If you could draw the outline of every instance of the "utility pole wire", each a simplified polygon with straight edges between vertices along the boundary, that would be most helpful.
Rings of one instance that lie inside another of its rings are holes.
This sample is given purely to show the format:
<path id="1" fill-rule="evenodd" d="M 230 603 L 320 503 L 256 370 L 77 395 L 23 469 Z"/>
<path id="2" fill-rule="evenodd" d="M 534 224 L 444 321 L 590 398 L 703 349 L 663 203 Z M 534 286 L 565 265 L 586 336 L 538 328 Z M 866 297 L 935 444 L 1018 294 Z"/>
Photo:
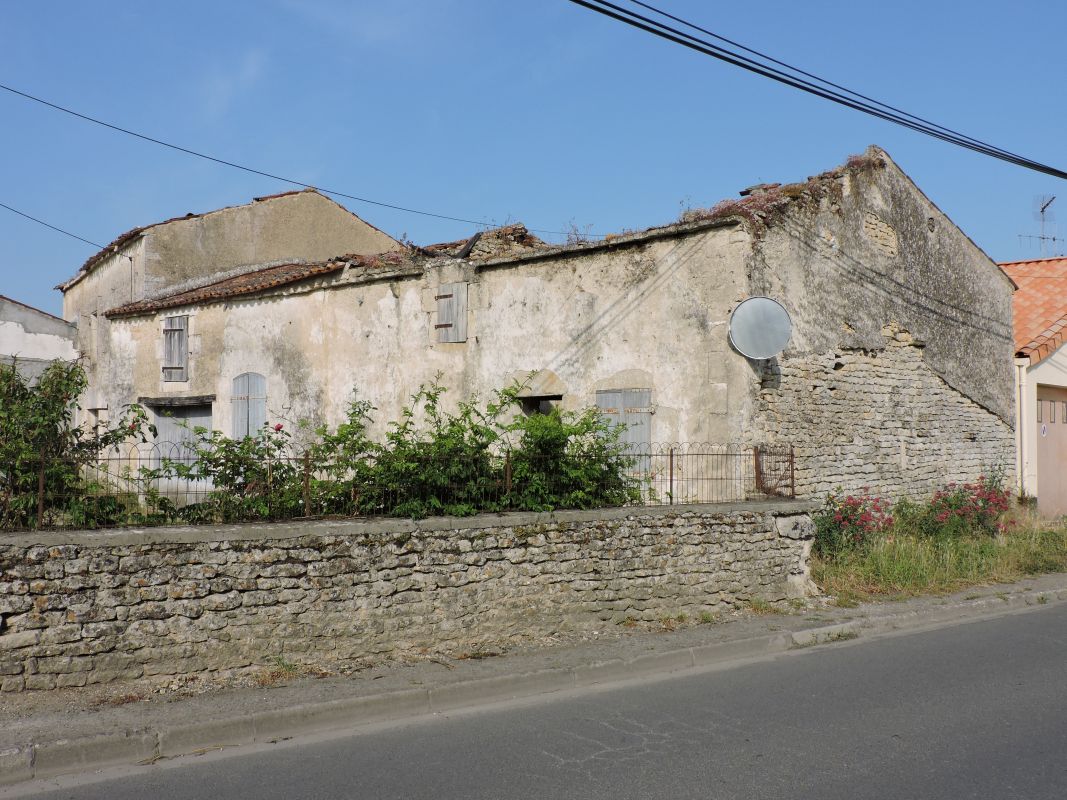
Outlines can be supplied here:
<path id="1" fill-rule="evenodd" d="M 393 210 L 477 226 L 488 229 L 495 227 L 495 224 L 421 210 L 389 203 L 309 184 L 301 181 L 230 161 L 143 134 L 76 111 L 4 84 L 0 84 L 0 88 L 12 94 L 83 120 L 144 141 L 249 173 L 305 188 L 314 189 L 322 193 Z M 528 228 L 533 232 L 565 236 L 567 232 Z"/>
<path id="2" fill-rule="evenodd" d="M 794 77 L 657 21 L 604 0 L 568 0 L 571 2 L 664 39 L 791 87 L 946 142 L 1038 172 L 1062 179 L 1067 179 L 1066 171 L 1023 157 L 933 124 L 916 121 L 922 119 L 891 111 L 892 107 L 873 101 L 887 110 L 880 109 L 866 102 L 849 98 L 837 92 L 819 87 L 807 81 Z"/>
<path id="3" fill-rule="evenodd" d="M 949 134 L 967 139 L 979 145 L 1000 150 L 992 145 L 903 110 L 818 76 L 716 33 L 712 31 L 683 19 L 640 0 L 628 0 L 633 4 L 641 7 L 687 27 L 710 36 L 715 39 L 791 71 L 795 73 L 851 95 L 861 100 L 878 105 L 887 110 L 907 117 L 917 122 L 937 128 Z M 1007 151 L 1001 151 L 1011 155 L 1018 155 Z"/>
<path id="4" fill-rule="evenodd" d="M 105 246 L 84 238 L 28 214 L 1 202 L 0 207 L 64 235 L 95 247 L 99 250 L 105 249 Z"/>

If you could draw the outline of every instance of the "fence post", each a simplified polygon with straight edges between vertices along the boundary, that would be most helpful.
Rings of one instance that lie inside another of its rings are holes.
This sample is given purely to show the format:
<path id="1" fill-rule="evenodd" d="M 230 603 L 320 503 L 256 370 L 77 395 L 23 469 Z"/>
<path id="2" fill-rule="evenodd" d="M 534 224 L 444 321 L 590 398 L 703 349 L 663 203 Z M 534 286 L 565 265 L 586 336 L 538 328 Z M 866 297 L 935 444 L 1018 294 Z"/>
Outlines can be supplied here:
<path id="1" fill-rule="evenodd" d="M 754 469 L 755 486 L 756 492 L 760 494 L 764 493 L 764 484 L 762 472 L 762 467 L 760 453 L 760 447 L 757 445 L 753 447 Z"/>
<path id="2" fill-rule="evenodd" d="M 310 477 L 311 459 L 310 452 L 305 452 L 304 457 L 303 494 L 304 517 L 311 517 Z"/>
<path id="3" fill-rule="evenodd" d="M 44 509 L 45 481 L 45 450 L 42 446 L 40 453 L 40 458 L 38 474 L 37 520 L 37 529 L 39 530 L 43 527 Z"/>
<path id="4" fill-rule="evenodd" d="M 512 469 L 511 454 L 510 449 L 506 451 L 505 464 L 505 473 L 504 477 L 505 481 L 505 494 L 510 495 L 512 488 Z"/>
<path id="5" fill-rule="evenodd" d="M 669 451 L 669 504 L 674 505 L 674 458 L 675 450 L 672 446 Z"/>

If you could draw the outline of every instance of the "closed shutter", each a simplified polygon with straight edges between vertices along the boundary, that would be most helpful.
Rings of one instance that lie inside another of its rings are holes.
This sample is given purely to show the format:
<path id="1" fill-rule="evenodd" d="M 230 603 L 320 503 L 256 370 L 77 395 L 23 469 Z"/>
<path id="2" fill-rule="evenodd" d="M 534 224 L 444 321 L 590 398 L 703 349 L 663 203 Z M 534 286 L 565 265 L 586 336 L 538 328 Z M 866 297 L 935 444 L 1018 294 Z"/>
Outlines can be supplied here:
<path id="1" fill-rule="evenodd" d="M 438 342 L 465 342 L 467 338 L 467 305 L 468 283 L 458 283 L 442 284 L 438 289 L 436 297 L 437 305 L 437 321 L 435 325 Z"/>
<path id="2" fill-rule="evenodd" d="M 164 342 L 164 353 L 162 369 L 164 381 L 188 381 L 188 316 L 165 317 L 163 330 Z"/>
<path id="3" fill-rule="evenodd" d="M 202 427 L 210 431 L 212 427 L 212 408 L 210 404 L 156 408 L 156 451 L 159 457 L 190 463 L 194 460 L 189 446 L 195 439 L 194 428 Z"/>
<path id="4" fill-rule="evenodd" d="M 619 440 L 624 444 L 626 453 L 639 457 L 635 465 L 636 469 L 646 472 L 649 467 L 649 455 L 651 447 L 651 419 L 652 415 L 651 400 L 652 393 L 650 389 L 623 389 L 619 390 L 602 390 L 596 392 L 596 404 L 601 413 L 612 426 L 624 426 Z"/>
<path id="5" fill-rule="evenodd" d="M 233 382 L 232 400 L 233 438 L 237 439 L 256 435 L 266 423 L 266 380 L 263 375 L 256 373 L 245 373 L 236 377 Z"/>

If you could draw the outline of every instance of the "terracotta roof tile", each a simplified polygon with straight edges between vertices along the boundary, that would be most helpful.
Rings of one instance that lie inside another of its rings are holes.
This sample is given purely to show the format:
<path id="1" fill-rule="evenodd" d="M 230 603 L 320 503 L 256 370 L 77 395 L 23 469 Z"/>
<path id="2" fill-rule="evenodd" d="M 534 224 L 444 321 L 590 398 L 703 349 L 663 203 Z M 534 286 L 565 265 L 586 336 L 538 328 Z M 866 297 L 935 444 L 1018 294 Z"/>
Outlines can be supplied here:
<path id="1" fill-rule="evenodd" d="M 109 318 L 139 315 L 175 307 L 202 304 L 250 294 L 339 271 L 346 266 L 345 260 L 326 263 L 277 265 L 246 273 L 204 286 L 155 299 L 135 302 L 112 309 L 104 314 Z"/>
<path id="2" fill-rule="evenodd" d="M 1013 297 L 1014 337 L 1016 352 L 1021 355 L 1030 357 L 1031 363 L 1035 363 L 1053 352 L 1067 340 L 1067 258 L 1049 258 L 1043 259 L 1001 263 L 1001 267 L 1019 287 Z"/>

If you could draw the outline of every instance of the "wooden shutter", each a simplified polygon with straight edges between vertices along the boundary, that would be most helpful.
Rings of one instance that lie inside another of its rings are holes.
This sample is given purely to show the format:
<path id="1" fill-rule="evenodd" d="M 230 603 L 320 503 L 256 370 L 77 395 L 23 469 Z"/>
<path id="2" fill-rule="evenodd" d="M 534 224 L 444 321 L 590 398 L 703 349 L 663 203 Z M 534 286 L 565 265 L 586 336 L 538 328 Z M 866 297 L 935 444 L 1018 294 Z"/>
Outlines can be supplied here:
<path id="1" fill-rule="evenodd" d="M 652 393 L 650 389 L 623 389 L 619 390 L 601 390 L 596 392 L 596 404 L 601 413 L 612 426 L 622 426 L 623 430 L 620 439 L 627 453 L 639 457 L 634 467 L 640 471 L 647 471 L 651 444 L 651 397 Z"/>
<path id="2" fill-rule="evenodd" d="M 188 315 L 164 318 L 164 352 L 162 369 L 164 381 L 188 381 Z"/>
<path id="3" fill-rule="evenodd" d="M 438 289 L 436 297 L 437 305 L 437 321 L 435 325 L 438 342 L 465 342 L 467 338 L 467 305 L 468 283 L 458 283 L 442 284 Z"/>
<path id="4" fill-rule="evenodd" d="M 249 372 L 238 376 L 233 380 L 232 403 L 233 425 L 233 438 L 237 439 L 256 435 L 266 423 L 266 380 L 263 375 Z"/>
<path id="5" fill-rule="evenodd" d="M 231 402 L 232 418 L 232 435 L 234 439 L 242 439 L 249 435 L 248 414 L 248 372 L 236 377 L 233 382 Z"/>

